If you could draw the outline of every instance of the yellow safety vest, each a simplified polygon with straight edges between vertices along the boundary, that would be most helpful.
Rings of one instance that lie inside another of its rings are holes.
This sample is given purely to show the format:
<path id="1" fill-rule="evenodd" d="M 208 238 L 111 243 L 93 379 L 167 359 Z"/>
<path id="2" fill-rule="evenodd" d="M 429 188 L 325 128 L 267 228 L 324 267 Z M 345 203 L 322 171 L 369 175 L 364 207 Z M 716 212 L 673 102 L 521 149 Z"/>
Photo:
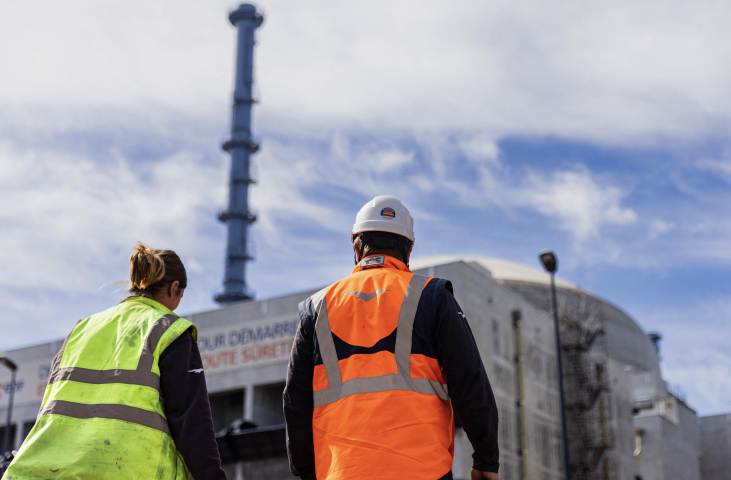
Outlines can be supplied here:
<path id="1" fill-rule="evenodd" d="M 51 366 L 51 373 L 37 421 L 2 479 L 113 479 L 117 480 L 134 479 L 179 480 L 191 478 L 187 468 L 171 437 L 164 411 L 160 383 L 159 359 L 163 351 L 188 328 L 193 328 L 193 336 L 197 339 L 197 328 L 159 303 L 144 297 L 131 297 L 111 309 L 79 321 L 68 336 Z"/>

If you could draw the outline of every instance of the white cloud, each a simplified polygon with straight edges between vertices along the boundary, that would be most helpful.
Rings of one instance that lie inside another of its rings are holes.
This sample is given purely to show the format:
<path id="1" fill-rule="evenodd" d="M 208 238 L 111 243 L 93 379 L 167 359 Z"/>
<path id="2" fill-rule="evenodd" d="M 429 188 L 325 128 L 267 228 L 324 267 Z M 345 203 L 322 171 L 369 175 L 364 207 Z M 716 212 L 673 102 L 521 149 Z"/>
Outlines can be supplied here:
<path id="1" fill-rule="evenodd" d="M 666 221 L 659 219 L 654 219 L 649 222 L 650 239 L 655 239 L 659 236 L 676 228 L 677 226 L 675 223 Z"/>
<path id="2" fill-rule="evenodd" d="M 581 168 L 569 171 L 556 171 L 549 179 L 534 173 L 529 174 L 525 187 L 514 195 L 517 201 L 559 221 L 561 228 L 572 233 L 579 242 L 599 234 L 600 227 L 607 225 L 625 225 L 633 223 L 637 220 L 637 213 L 631 208 L 622 206 L 621 201 L 626 194 L 618 187 L 600 184 L 586 169 Z"/>
<path id="3" fill-rule="evenodd" d="M 499 149 L 494 138 L 492 138 L 483 134 L 477 134 L 459 142 L 461 148 L 465 156 L 472 161 L 483 161 L 491 163 L 495 163 L 498 162 L 499 154 Z"/>
<path id="4" fill-rule="evenodd" d="M 179 253 L 188 266 L 192 286 L 187 292 L 186 305 L 210 306 L 209 285 L 219 283 L 212 277 L 221 271 L 223 249 L 220 240 L 200 231 L 215 225 L 215 210 L 225 203 L 225 173 L 217 166 L 208 165 L 195 155 L 180 152 L 147 164 L 135 163 L 112 151 L 97 159 L 49 148 L 27 150 L 5 140 L 0 145 L 0 247 L 5 254 L 0 257 L 0 289 L 6 292 L 17 290 L 25 292 L 24 301 L 14 307 L 3 301 L 6 311 L 5 322 L 29 321 L 35 315 L 41 315 L 38 326 L 50 320 L 41 314 L 43 309 L 56 302 L 43 298 L 51 294 L 69 295 L 92 294 L 106 283 L 127 279 L 127 259 L 138 239 L 156 248 L 172 248 Z M 59 319 L 65 319 L 67 313 L 57 312 Z M 214 268 L 210 268 L 211 258 L 217 259 Z"/>
<path id="5" fill-rule="evenodd" d="M 353 146 L 354 142 L 344 133 L 338 132 L 329 140 L 329 148 L 313 148 L 302 142 L 280 142 L 271 140 L 260 155 L 258 162 L 262 167 L 262 184 L 277 185 L 276 189 L 256 189 L 252 191 L 257 205 L 264 209 L 261 226 L 274 237 L 278 228 L 275 219 L 285 217 L 304 219 L 335 232 L 348 230 L 353 220 L 347 210 L 361 206 L 332 203 L 316 196 L 339 190 L 349 192 L 348 197 L 361 196 L 363 200 L 379 194 L 395 194 L 408 203 L 415 213 L 426 218 L 435 216 L 433 212 L 418 209 L 431 197 L 443 194 L 449 205 L 470 207 L 482 210 L 496 207 L 506 212 L 517 209 L 536 212 L 556 220 L 559 228 L 567 232 L 580 244 L 613 227 L 623 227 L 636 223 L 638 215 L 633 208 L 624 204 L 627 192 L 601 177 L 580 166 L 570 170 L 558 170 L 544 174 L 532 169 L 524 173 L 513 172 L 494 158 L 500 153 L 494 143 L 481 136 L 450 138 L 446 136 L 416 139 L 421 150 L 418 162 L 413 151 L 402 150 L 398 146 L 378 145 Z M 474 162 L 459 159 L 467 144 L 472 145 L 479 153 Z M 652 232 L 657 234 L 672 228 L 670 223 L 660 225 L 659 220 L 651 224 Z M 414 164 L 415 172 L 405 176 L 397 174 L 400 166 Z"/>
<path id="6" fill-rule="evenodd" d="M 379 151 L 372 156 L 369 162 L 368 159 L 363 159 L 370 167 L 381 173 L 397 169 L 414 161 L 414 152 L 404 152 L 395 148 L 390 148 L 388 149 Z"/>
<path id="7" fill-rule="evenodd" d="M 731 331 L 728 327 L 730 319 L 728 313 L 731 309 L 731 298 L 727 297 L 705 298 L 701 303 L 688 301 L 680 308 L 667 309 L 654 307 L 648 310 L 642 317 L 642 323 L 648 330 L 659 331 L 663 336 L 660 353 L 662 358 L 663 375 L 670 382 L 681 386 L 688 395 L 688 402 L 690 406 L 699 410 L 704 415 L 731 412 L 731 378 L 728 374 L 728 367 L 731 363 L 731 355 L 728 351 L 728 346 L 731 342 Z"/>
<path id="8" fill-rule="evenodd" d="M 696 167 L 703 170 L 719 173 L 725 176 L 731 176 L 731 157 L 726 159 L 706 159 L 700 160 L 696 162 Z"/>
<path id="9" fill-rule="evenodd" d="M 369 130 L 405 129 L 423 132 L 482 130 L 494 139 L 509 135 L 550 135 L 622 143 L 654 140 L 657 135 L 690 138 L 724 131 L 731 119 L 731 70 L 724 68 L 731 57 L 731 35 L 724 20 L 731 14 L 728 3 L 650 0 L 640 3 L 627 0 L 599 5 L 566 0 L 557 4 L 533 1 L 523 3 L 466 1 L 445 10 L 443 3 L 432 0 L 355 2 L 272 0 L 261 3 L 267 18 L 259 33 L 256 68 L 262 100 L 256 123 L 276 132 L 299 125 L 314 129 Z M 113 108 L 148 115 L 161 108 L 214 119 L 226 114 L 232 84 L 234 33 L 225 16 L 232 3 L 226 1 L 98 2 L 40 0 L 36 2 L 6 2 L 0 8 L 0 60 L 4 67 L 0 105 L 24 114 L 32 106 L 46 115 L 32 121 L 64 123 L 72 110 L 75 123 L 88 123 Z"/>

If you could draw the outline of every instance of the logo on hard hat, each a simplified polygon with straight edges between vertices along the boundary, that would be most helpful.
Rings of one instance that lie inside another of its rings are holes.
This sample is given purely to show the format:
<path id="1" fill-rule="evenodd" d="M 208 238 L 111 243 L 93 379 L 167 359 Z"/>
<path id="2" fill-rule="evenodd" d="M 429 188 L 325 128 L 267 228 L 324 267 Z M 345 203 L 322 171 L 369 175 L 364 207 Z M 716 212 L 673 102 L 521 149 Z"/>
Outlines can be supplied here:
<path id="1" fill-rule="evenodd" d="M 388 207 L 381 209 L 381 216 L 385 217 L 394 218 L 395 218 L 396 214 L 395 210 L 389 207 Z"/>

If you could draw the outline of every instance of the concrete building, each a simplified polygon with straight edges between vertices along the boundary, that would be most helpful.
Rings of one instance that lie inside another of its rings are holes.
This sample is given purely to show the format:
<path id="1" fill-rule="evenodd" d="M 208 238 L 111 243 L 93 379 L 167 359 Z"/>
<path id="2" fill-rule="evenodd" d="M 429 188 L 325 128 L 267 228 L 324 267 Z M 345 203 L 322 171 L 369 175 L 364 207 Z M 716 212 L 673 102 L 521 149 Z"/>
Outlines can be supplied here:
<path id="1" fill-rule="evenodd" d="M 610 303 L 574 286 L 564 283 L 557 285 L 557 292 L 564 360 L 564 383 L 567 393 L 567 410 L 572 470 L 572 478 L 653 480 L 658 479 L 701 479 L 699 459 L 702 454 L 695 412 L 678 395 L 671 392 L 661 376 L 658 352 L 659 334 L 647 334 L 626 314 Z M 508 271 L 501 276 L 502 283 L 542 310 L 550 311 L 550 290 L 547 284 L 524 273 L 516 275 Z"/>
<path id="2" fill-rule="evenodd" d="M 701 478 L 704 480 L 723 480 L 731 477 L 731 414 L 710 416 L 701 418 L 700 427 L 700 441 L 703 454 L 701 458 Z"/>
<path id="3" fill-rule="evenodd" d="M 729 468 L 728 446 L 731 441 L 731 426 L 726 416 L 705 417 L 698 427 L 695 412 L 669 390 L 661 376 L 656 346 L 634 321 L 615 306 L 563 280 L 557 279 L 563 350 L 572 478 L 631 480 L 717 480 Z M 530 479 L 555 480 L 562 478 L 560 417 L 555 348 L 547 274 L 532 268 L 487 258 L 440 257 L 412 261 L 413 272 L 452 280 L 456 297 L 468 319 L 494 390 L 500 414 L 501 479 L 506 480 Z M 284 445 L 282 394 L 289 351 L 298 323 L 297 304 L 317 289 L 277 298 L 237 303 L 215 310 L 185 316 L 199 327 L 199 344 L 205 368 L 215 426 L 219 434 L 219 447 L 231 479 L 290 479 Z M 32 426 L 40 406 L 52 358 L 62 345 L 60 341 L 2 353 L 20 365 L 11 425 L 16 449 Z M 458 424 L 455 443 L 454 478 L 469 479 L 472 448 Z M 8 371 L 0 371 L 0 419 L 4 419 L 10 389 Z"/>

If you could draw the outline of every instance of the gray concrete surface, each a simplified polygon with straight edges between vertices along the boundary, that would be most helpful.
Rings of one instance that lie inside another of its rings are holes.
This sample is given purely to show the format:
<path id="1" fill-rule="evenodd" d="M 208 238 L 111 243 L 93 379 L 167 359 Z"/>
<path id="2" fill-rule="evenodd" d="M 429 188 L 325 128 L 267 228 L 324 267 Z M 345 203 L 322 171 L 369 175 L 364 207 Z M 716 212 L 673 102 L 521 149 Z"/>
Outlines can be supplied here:
<path id="1" fill-rule="evenodd" d="M 718 415 L 702 417 L 700 423 L 700 436 L 703 455 L 700 462 L 701 472 L 701 478 L 704 480 L 726 480 L 731 478 L 731 414 Z"/>

